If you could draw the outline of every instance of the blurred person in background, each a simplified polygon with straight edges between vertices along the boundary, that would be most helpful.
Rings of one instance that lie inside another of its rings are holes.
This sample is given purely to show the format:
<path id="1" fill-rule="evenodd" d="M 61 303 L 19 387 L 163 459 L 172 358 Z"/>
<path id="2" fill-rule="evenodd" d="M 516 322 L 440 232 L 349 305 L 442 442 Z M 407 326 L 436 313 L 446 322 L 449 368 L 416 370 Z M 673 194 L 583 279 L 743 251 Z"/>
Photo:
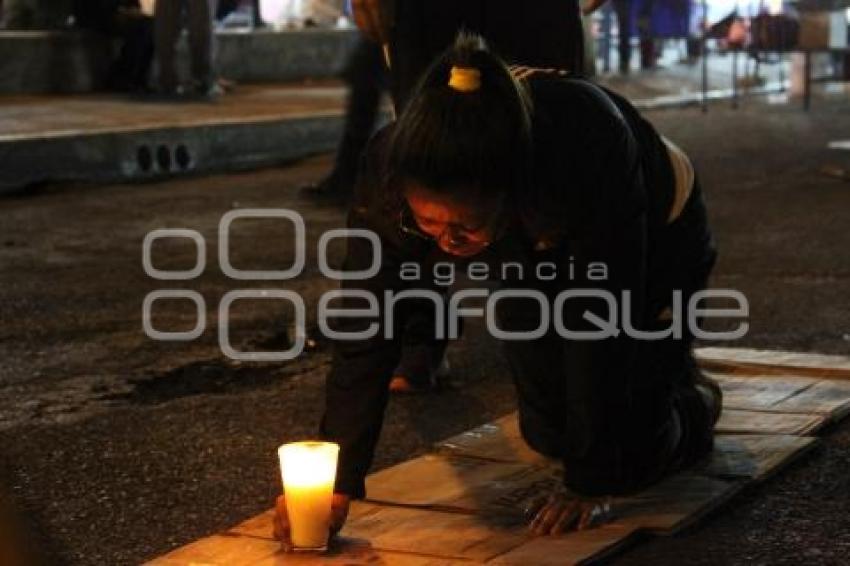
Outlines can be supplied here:
<path id="1" fill-rule="evenodd" d="M 349 57 L 342 75 L 349 88 L 343 134 L 337 150 L 333 167 L 329 175 L 317 183 L 310 184 L 304 187 L 307 192 L 313 196 L 324 196 L 346 198 L 352 193 L 360 157 L 376 126 L 381 98 L 387 86 L 386 69 L 381 46 L 365 38 L 361 38 Z"/>
<path id="2" fill-rule="evenodd" d="M 212 60 L 213 42 L 212 25 L 214 10 L 210 0 L 157 0 L 155 7 L 155 49 L 159 72 L 158 80 L 160 93 L 167 96 L 184 94 L 185 93 L 210 98 L 214 98 L 223 93 L 215 79 Z M 191 59 L 191 83 L 187 92 L 179 82 L 176 64 L 176 44 L 183 26 L 184 18 L 189 34 L 189 44 Z"/>
<path id="3" fill-rule="evenodd" d="M 645 70 L 655 68 L 657 60 L 657 49 L 653 26 L 653 0 L 641 0 L 638 7 L 637 22 L 637 28 L 639 40 L 640 54 L 640 67 Z"/>
<path id="4" fill-rule="evenodd" d="M 579 0 L 539 0 L 521 7 L 513 0 L 432 0 L 425 2 L 394 0 L 387 33 L 388 50 L 392 72 L 393 93 L 397 111 L 401 112 L 412 89 L 436 56 L 453 43 L 459 29 L 480 33 L 509 64 L 563 70 L 573 75 L 585 75 L 584 39 Z"/>
<path id="5" fill-rule="evenodd" d="M 138 0 L 74 0 L 74 19 L 76 27 L 120 38 L 121 44 L 118 55 L 111 65 L 107 79 L 107 87 L 111 90 L 122 92 L 144 92 L 148 90 L 149 76 L 154 53 L 153 36 L 153 19 L 144 13 Z"/>
<path id="6" fill-rule="evenodd" d="M 4 28 L 12 30 L 48 30 L 61 29 L 67 26 L 71 13 L 71 0 L 5 0 L 3 12 L 4 18 Z"/>
<path id="7" fill-rule="evenodd" d="M 611 0 L 617 22 L 618 34 L 618 56 L 619 72 L 622 74 L 628 74 L 630 69 L 631 59 L 632 4 L 632 0 Z M 583 8 L 584 14 L 591 14 L 606 4 L 609 0 L 590 0 Z"/>

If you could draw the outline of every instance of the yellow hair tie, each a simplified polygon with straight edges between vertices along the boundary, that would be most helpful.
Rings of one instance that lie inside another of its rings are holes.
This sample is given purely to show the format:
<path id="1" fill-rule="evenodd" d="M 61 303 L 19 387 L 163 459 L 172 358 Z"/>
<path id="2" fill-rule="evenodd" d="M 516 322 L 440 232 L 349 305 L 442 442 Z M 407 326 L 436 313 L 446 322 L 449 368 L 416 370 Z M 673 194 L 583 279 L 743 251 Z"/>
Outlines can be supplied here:
<path id="1" fill-rule="evenodd" d="M 479 70 L 474 68 L 452 67 L 449 83 L 450 87 L 460 92 L 468 93 L 478 91 L 481 86 L 481 74 Z"/>

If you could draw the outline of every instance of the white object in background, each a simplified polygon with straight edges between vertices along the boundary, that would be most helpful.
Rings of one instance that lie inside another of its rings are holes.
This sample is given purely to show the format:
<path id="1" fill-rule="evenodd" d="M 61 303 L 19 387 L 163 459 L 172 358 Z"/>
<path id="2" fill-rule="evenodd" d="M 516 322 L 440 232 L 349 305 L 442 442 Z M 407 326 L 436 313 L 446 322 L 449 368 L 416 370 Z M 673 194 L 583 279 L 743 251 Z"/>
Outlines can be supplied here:
<path id="1" fill-rule="evenodd" d="M 767 9 L 769 14 L 773 15 L 777 15 L 783 13 L 783 8 L 784 0 L 768 0 L 767 5 Z"/>
<path id="2" fill-rule="evenodd" d="M 306 21 L 310 20 L 316 25 L 324 27 L 335 27 L 343 13 L 343 0 L 260 0 L 260 7 L 261 18 L 266 23 L 275 27 L 303 27 Z"/>
<path id="3" fill-rule="evenodd" d="M 336 475 L 339 446 L 334 443 L 309 441 L 284 444 L 278 450 L 281 468 L 287 514 L 290 522 L 292 544 L 297 549 L 318 550 L 326 547 L 330 532 L 333 492 Z"/>
<path id="4" fill-rule="evenodd" d="M 343 15 L 337 19 L 336 28 L 341 29 L 353 29 L 354 25 L 350 19 L 347 16 Z"/>
<path id="5" fill-rule="evenodd" d="M 850 140 L 839 140 L 835 141 L 829 142 L 828 147 L 830 149 L 846 150 L 850 150 Z"/>
<path id="6" fill-rule="evenodd" d="M 293 19 L 293 12 L 299 7 L 292 5 L 297 2 L 300 6 L 300 0 L 260 0 L 259 4 L 260 8 L 260 16 L 263 22 L 271 26 L 278 27 L 288 25 Z"/>
<path id="7" fill-rule="evenodd" d="M 142 13 L 147 16 L 153 17 L 155 13 L 155 5 L 157 0 L 139 0 L 140 8 Z"/>

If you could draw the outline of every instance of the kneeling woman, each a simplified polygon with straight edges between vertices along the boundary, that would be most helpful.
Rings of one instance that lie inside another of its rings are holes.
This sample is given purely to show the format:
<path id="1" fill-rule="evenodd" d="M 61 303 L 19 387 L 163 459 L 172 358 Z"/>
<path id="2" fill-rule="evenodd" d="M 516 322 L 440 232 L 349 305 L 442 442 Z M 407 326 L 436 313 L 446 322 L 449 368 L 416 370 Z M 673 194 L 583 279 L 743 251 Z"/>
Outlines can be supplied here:
<path id="1" fill-rule="evenodd" d="M 383 249 L 379 273 L 366 281 L 346 281 L 344 288 L 370 290 L 377 298 L 423 284 L 405 277 L 405 267 L 418 263 L 426 274 L 435 261 L 517 263 L 526 266 L 524 280 L 500 279 L 501 288 L 535 289 L 539 299 L 501 299 L 497 306 L 498 327 L 505 332 L 533 331 L 541 327 L 541 296 L 551 300 L 567 289 L 606 290 L 619 304 L 589 296 L 560 303 L 564 327 L 585 337 L 566 338 L 554 327 L 525 340 L 506 340 L 503 344 L 516 387 L 522 436 L 533 449 L 563 463 L 564 496 L 550 497 L 532 522 L 535 532 L 549 533 L 584 524 L 598 498 L 636 491 L 694 462 L 712 449 L 712 430 L 721 406 L 719 388 L 698 373 L 691 355 L 691 334 L 663 337 L 671 324 L 674 290 L 682 293 L 684 303 L 705 285 L 715 258 L 703 203 L 688 157 L 660 136 L 625 100 L 586 81 L 568 78 L 551 71 L 506 67 L 478 37 L 463 35 L 426 73 L 399 120 L 375 136 L 365 158 L 349 227 L 372 230 L 380 236 Z M 398 358 L 406 318 L 422 312 L 404 302 L 395 304 L 393 329 L 382 328 L 369 340 L 339 342 L 328 381 L 321 435 L 341 445 L 335 503 L 337 527 L 341 526 L 350 498 L 361 498 L 387 403 L 387 385 Z M 345 270 L 368 270 L 373 262 L 372 246 L 363 238 L 350 238 Z M 598 337 L 599 320 L 609 321 L 612 308 L 618 313 L 619 327 L 645 331 L 642 338 L 625 331 Z M 354 332 L 384 320 L 382 316 L 339 320 L 339 331 Z M 542 262 L 564 269 L 535 269 Z M 279 516 L 278 527 L 285 529 L 285 517 Z M 489 273 L 516 272 L 494 268 Z M 528 274 L 544 274 L 531 282 Z M 365 307 L 352 299 L 351 308 Z"/>

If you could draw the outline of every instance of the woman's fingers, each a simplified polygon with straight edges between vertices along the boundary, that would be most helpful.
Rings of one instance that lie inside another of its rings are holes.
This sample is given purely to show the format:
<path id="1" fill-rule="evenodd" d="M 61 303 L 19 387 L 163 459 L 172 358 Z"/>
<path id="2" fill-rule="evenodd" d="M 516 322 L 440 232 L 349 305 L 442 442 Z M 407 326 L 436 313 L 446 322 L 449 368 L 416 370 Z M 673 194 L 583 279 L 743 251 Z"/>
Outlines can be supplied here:
<path id="1" fill-rule="evenodd" d="M 347 495 L 339 493 L 334 493 L 332 501 L 331 532 L 331 536 L 336 535 L 342 528 L 346 522 L 350 506 L 350 497 Z"/>
<path id="2" fill-rule="evenodd" d="M 531 531 L 536 535 L 543 535 L 548 534 L 561 514 L 564 509 L 565 501 L 557 497 L 550 497 L 546 504 L 539 510 L 535 518 L 532 522 L 530 526 Z"/>
<path id="3" fill-rule="evenodd" d="M 524 515 L 527 521 L 532 521 L 536 517 L 538 513 L 547 502 L 547 498 L 543 496 L 538 496 L 531 500 L 531 502 L 525 507 L 524 511 Z"/>
<path id="4" fill-rule="evenodd" d="M 290 528 L 285 503 L 285 497 L 282 495 L 277 498 L 275 508 L 275 514 L 273 523 L 274 527 L 274 537 L 280 541 L 285 550 L 291 549 Z"/>
<path id="5" fill-rule="evenodd" d="M 611 506 L 609 501 L 605 501 L 589 506 L 584 512 L 577 528 L 579 530 L 593 528 L 610 521 L 613 515 L 611 511 Z"/>
<path id="6" fill-rule="evenodd" d="M 576 522 L 581 517 L 583 510 L 582 505 L 578 502 L 574 501 L 567 505 L 562 511 L 549 532 L 549 534 L 558 535 L 572 529 Z"/>
<path id="7" fill-rule="evenodd" d="M 535 512 L 529 526 L 530 531 L 536 536 L 547 535 L 558 535 L 573 529 L 580 530 L 596 527 L 611 520 L 612 516 L 610 501 L 590 501 L 578 499 L 570 499 L 560 496 L 550 496 Z M 533 508 L 529 506 L 526 510 L 526 515 Z"/>

